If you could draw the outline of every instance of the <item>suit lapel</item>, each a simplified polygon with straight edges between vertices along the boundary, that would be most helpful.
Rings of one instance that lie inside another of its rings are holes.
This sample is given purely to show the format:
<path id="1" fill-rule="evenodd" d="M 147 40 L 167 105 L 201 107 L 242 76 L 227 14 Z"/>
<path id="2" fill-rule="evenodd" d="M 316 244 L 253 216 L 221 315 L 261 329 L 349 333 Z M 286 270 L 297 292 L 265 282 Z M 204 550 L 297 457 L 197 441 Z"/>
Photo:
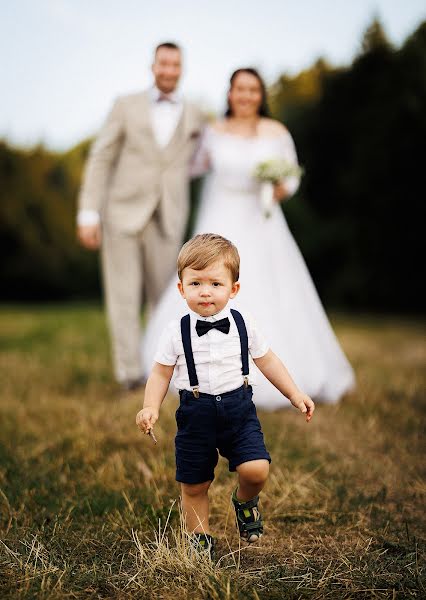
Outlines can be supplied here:
<path id="1" fill-rule="evenodd" d="M 151 112 L 151 102 L 150 93 L 147 91 L 142 94 L 141 101 L 140 110 L 138 111 L 139 129 L 144 132 L 145 140 L 145 145 L 147 141 L 150 146 L 152 152 L 161 155 L 163 154 L 163 150 L 158 144 L 156 140 L 152 125 Z"/>

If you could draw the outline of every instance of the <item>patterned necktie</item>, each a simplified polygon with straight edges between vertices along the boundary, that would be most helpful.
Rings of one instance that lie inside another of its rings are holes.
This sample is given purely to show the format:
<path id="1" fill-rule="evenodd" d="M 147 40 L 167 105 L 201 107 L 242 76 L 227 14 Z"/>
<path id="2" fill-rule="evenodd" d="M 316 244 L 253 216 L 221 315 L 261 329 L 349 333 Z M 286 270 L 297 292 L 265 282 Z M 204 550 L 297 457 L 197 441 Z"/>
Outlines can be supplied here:
<path id="1" fill-rule="evenodd" d="M 230 328 L 230 322 L 227 317 L 222 319 L 215 322 L 201 321 L 197 319 L 196 325 L 196 329 L 198 336 L 202 336 L 212 329 L 217 329 L 228 335 Z"/>

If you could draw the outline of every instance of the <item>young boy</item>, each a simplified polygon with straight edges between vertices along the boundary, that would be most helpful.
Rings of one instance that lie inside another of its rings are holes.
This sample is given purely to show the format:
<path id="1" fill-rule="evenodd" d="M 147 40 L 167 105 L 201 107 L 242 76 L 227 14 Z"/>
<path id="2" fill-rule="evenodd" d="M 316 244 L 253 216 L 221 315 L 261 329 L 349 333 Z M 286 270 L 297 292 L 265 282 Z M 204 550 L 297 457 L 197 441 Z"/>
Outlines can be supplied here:
<path id="1" fill-rule="evenodd" d="M 194 237 L 183 246 L 178 257 L 179 292 L 187 303 L 190 313 L 178 321 L 171 321 L 160 340 L 153 368 L 147 382 L 143 409 L 137 414 L 136 423 L 144 433 L 150 433 L 159 416 L 159 409 L 167 392 L 172 375 L 175 370 L 175 383 L 180 395 L 180 405 L 176 413 L 178 431 L 175 440 L 176 462 L 176 480 L 181 483 L 182 506 L 188 530 L 193 534 L 195 547 L 212 552 L 214 541 L 210 534 L 208 490 L 214 478 L 214 469 L 218 460 L 218 452 L 229 460 L 229 470 L 238 472 L 238 486 L 232 498 L 241 537 L 250 543 L 257 541 L 263 532 L 263 524 L 258 508 L 259 493 L 264 487 L 269 471 L 270 456 L 266 449 L 260 425 L 252 399 L 253 374 L 250 370 L 249 354 L 259 369 L 306 417 L 309 423 L 314 411 L 314 404 L 311 398 L 298 389 L 280 360 L 269 348 L 250 317 L 229 308 L 228 301 L 236 296 L 239 290 L 239 253 L 231 242 L 216 234 L 202 234 Z"/>

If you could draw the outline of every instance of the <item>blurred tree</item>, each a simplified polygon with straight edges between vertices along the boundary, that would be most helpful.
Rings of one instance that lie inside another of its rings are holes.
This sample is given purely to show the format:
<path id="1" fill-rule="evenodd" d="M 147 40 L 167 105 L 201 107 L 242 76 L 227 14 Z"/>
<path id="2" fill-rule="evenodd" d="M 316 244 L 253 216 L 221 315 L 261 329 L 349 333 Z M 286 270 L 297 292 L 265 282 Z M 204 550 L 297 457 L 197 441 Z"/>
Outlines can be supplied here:
<path id="1" fill-rule="evenodd" d="M 57 299 L 83 295 L 89 296 L 99 291 L 99 282 L 96 257 L 81 250 L 75 241 L 75 203 L 82 167 L 82 159 L 87 142 L 66 154 L 61 155 L 50 152 L 40 146 L 27 151 L 10 148 L 3 141 L 0 145 L 0 275 L 2 283 L 1 300 L 36 300 Z"/>
<path id="2" fill-rule="evenodd" d="M 374 18 L 371 24 L 366 30 L 363 37 L 361 45 L 361 54 L 365 54 L 376 51 L 382 49 L 387 51 L 393 48 L 386 35 L 385 31 L 378 18 Z"/>
<path id="3" fill-rule="evenodd" d="M 285 122 L 293 112 L 295 110 L 304 110 L 305 106 L 310 106 L 316 103 L 322 94 L 323 80 L 326 75 L 337 71 L 331 67 L 324 59 L 319 58 L 311 68 L 302 71 L 294 77 L 284 74 L 272 85 L 268 91 L 268 103 L 273 117 Z"/>
<path id="4" fill-rule="evenodd" d="M 324 72 L 317 101 L 306 107 L 301 118 L 296 119 L 294 128 L 290 112 L 287 124 L 295 136 L 300 156 L 306 172 L 298 200 L 288 204 L 286 214 L 304 253 L 325 303 L 360 307 L 396 310 L 422 310 L 420 266 L 422 231 L 423 201 L 419 192 L 422 188 L 423 147 L 426 131 L 425 109 L 426 61 L 425 24 L 421 25 L 399 51 L 392 49 L 378 23 L 373 23 L 364 36 L 363 50 L 348 69 Z"/>

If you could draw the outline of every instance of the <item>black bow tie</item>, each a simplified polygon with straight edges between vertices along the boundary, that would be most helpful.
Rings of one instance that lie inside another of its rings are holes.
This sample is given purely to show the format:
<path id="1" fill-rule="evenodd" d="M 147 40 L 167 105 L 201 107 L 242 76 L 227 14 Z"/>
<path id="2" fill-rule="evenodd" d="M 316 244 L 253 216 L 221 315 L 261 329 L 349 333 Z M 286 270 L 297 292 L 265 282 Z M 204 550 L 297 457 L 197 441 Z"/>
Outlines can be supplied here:
<path id="1" fill-rule="evenodd" d="M 197 319 L 196 326 L 196 330 L 199 337 L 205 334 L 209 331 L 214 328 L 219 330 L 228 335 L 230 328 L 230 322 L 227 317 L 222 319 L 215 322 L 201 321 Z"/>

